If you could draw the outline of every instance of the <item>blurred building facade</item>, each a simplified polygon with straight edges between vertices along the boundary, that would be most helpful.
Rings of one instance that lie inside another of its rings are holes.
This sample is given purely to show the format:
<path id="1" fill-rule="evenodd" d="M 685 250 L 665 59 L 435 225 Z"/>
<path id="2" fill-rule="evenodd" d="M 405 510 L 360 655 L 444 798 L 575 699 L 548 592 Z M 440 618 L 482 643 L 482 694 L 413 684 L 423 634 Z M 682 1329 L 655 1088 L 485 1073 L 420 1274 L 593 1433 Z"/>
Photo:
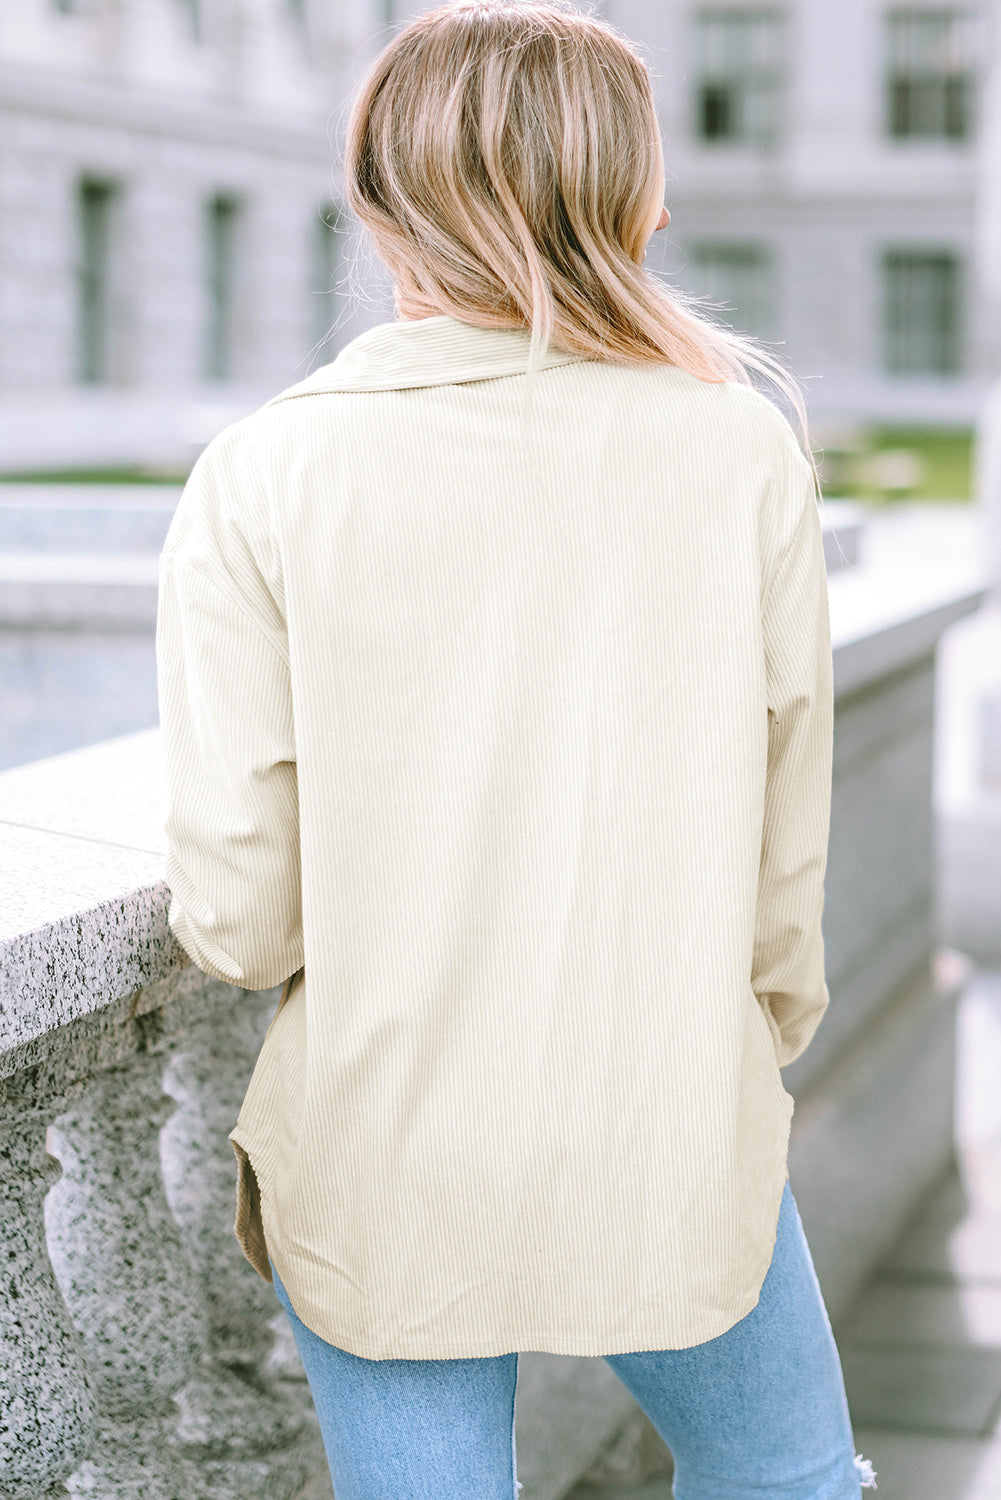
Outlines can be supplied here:
<path id="1" fill-rule="evenodd" d="M 981 309 L 974 246 L 982 88 L 994 30 L 987 5 L 933 0 L 791 0 L 786 5 L 724 0 L 719 5 L 615 0 L 615 22 L 644 43 L 658 82 L 672 222 L 669 243 L 658 251 L 659 263 L 690 290 L 730 304 L 736 325 L 772 342 L 806 380 L 817 417 L 891 424 L 963 425 L 974 421 L 997 357 L 1000 329 L 996 312 Z"/>
<path id="2" fill-rule="evenodd" d="M 320 351 L 317 347 L 347 308 L 335 292 L 341 251 L 330 137 L 361 51 L 384 30 L 388 15 L 379 0 L 148 0 L 4 0 L 0 31 L 0 469 L 142 462 L 179 467 L 219 426 L 321 363 L 351 331 L 350 321 Z"/>
<path id="3" fill-rule="evenodd" d="M 978 220 L 978 252 L 984 301 L 995 319 L 1001 320 L 1001 48 L 994 51 L 984 96 L 981 160 L 981 185 Z M 1001 621 L 1001 349 L 997 351 L 995 378 L 982 411 L 977 443 L 977 491 L 987 522 L 988 567 L 993 587 L 993 599 Z M 996 684 L 990 706 L 985 706 L 985 753 L 994 770 L 993 781 L 1001 791 L 1001 679 Z M 995 28 L 1001 34 L 1001 0 L 993 0 Z M 1001 651 L 997 662 L 1001 678 Z"/>
<path id="4" fill-rule="evenodd" d="M 0 31 L 0 470 L 139 463 L 180 467 L 217 428 L 332 356 L 351 333 L 393 314 L 387 284 L 367 258 L 354 276 L 370 293 L 359 306 L 351 299 L 344 254 L 355 260 L 361 245 L 339 231 L 332 142 L 363 63 L 393 25 L 417 9 L 392 0 L 17 0 L 7 0 Z M 672 229 L 652 241 L 648 266 L 720 304 L 734 324 L 773 342 L 807 382 L 814 416 L 832 421 L 971 426 L 987 389 L 1001 332 L 997 305 L 980 305 L 974 237 L 982 76 L 994 40 L 984 1 L 748 0 L 605 0 L 599 11 L 639 43 L 654 70 L 664 135 Z"/>

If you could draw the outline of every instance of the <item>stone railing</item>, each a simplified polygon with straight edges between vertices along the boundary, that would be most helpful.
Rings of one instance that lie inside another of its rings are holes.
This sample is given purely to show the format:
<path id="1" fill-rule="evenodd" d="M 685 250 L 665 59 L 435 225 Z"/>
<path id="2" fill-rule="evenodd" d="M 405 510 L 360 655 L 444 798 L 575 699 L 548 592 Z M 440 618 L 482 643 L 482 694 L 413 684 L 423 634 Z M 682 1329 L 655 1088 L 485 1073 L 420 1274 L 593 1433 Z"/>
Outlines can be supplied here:
<path id="1" fill-rule="evenodd" d="M 52 946 L 20 944 L 23 969 L 6 969 L 4 992 L 9 1049 L 0 1061 L 3 1126 L 0 1303 L 4 1334 L 0 1380 L 0 1495 L 26 1497 L 57 1495 L 69 1475 L 69 1493 L 143 1500 L 242 1500 L 293 1495 L 323 1464 L 309 1403 L 291 1352 L 275 1339 L 273 1292 L 244 1263 L 232 1233 L 232 1169 L 224 1150 L 277 993 L 245 994 L 180 964 L 182 956 L 165 936 L 163 891 L 154 887 L 80 912 L 69 922 L 47 925 Z M 68 1003 L 67 977 L 74 982 L 76 1006 Z M 118 940 L 101 942 L 114 921 Z"/>
<path id="2" fill-rule="evenodd" d="M 0 774 L 0 820 L 6 876 L 0 1016 L 0 1236 L 0 1497 L 29 1500 L 69 1493 L 104 1500 L 290 1500 L 324 1461 L 300 1366 L 271 1289 L 245 1264 L 232 1233 L 234 1164 L 228 1138 L 278 992 L 251 994 L 211 980 L 192 967 L 168 931 L 163 862 L 163 795 L 157 731 L 148 731 Z M 953 1004 L 960 975 L 937 955 L 934 930 L 931 764 L 935 647 L 942 629 L 981 602 L 977 581 L 847 566 L 830 579 L 836 691 L 834 800 L 825 923 L 832 1006 L 809 1050 L 783 1077 L 796 1099 L 789 1169 L 832 1317 L 836 1318 L 952 1153 Z M 522 1500 L 556 1500 L 583 1473 L 635 1408 L 603 1361 L 528 1353 L 520 1366 L 517 1424 Z"/>

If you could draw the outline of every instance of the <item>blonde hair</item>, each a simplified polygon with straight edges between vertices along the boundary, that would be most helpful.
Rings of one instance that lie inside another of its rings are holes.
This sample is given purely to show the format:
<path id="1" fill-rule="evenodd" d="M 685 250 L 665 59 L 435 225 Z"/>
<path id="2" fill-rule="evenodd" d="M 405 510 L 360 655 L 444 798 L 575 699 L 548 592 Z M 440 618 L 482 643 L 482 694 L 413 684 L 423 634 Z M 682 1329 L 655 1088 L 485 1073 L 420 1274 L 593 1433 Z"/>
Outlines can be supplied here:
<path id="1" fill-rule="evenodd" d="M 810 463 L 804 400 L 797 383 L 774 356 L 753 341 L 701 314 L 698 303 L 643 268 L 644 238 L 664 175 L 659 127 L 648 68 L 631 44 L 606 22 L 578 9 L 527 0 L 454 0 L 417 18 L 390 41 L 373 63 L 354 100 L 348 121 L 344 168 L 345 197 L 396 281 L 398 309 L 451 316 L 480 326 L 530 329 L 530 370 L 547 346 L 589 358 L 625 363 L 669 362 L 703 381 L 752 381 L 752 373 L 763 376 L 784 395 L 797 414 Z"/>

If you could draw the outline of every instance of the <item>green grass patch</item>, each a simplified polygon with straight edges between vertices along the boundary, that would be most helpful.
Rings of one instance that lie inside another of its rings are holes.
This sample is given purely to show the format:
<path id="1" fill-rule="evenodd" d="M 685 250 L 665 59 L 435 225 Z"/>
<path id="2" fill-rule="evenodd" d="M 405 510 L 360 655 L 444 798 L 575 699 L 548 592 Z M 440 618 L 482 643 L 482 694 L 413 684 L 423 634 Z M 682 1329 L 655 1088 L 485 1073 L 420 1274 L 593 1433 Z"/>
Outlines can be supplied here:
<path id="1" fill-rule="evenodd" d="M 967 502 L 972 498 L 974 431 L 970 428 L 877 427 L 867 430 L 858 449 L 850 452 L 833 451 L 824 459 L 825 489 L 832 495 L 844 495 L 876 505 L 905 501 Z"/>
<path id="2" fill-rule="evenodd" d="M 0 483 L 38 484 L 123 485 L 160 484 L 172 484 L 183 485 L 188 477 L 188 471 L 163 471 L 144 468 L 117 467 L 113 468 L 78 468 L 0 472 Z"/>
<path id="3" fill-rule="evenodd" d="M 971 428 L 878 427 L 867 430 L 858 449 L 844 452 L 832 448 L 824 452 L 824 490 L 830 495 L 852 497 L 873 505 L 907 501 L 933 500 L 963 503 L 972 498 L 973 450 L 974 434 Z M 35 470 L 0 473 L 0 483 L 99 485 L 185 484 L 189 471 L 162 470 L 134 467 Z M 879 460 L 885 454 L 911 454 L 911 461 Z"/>

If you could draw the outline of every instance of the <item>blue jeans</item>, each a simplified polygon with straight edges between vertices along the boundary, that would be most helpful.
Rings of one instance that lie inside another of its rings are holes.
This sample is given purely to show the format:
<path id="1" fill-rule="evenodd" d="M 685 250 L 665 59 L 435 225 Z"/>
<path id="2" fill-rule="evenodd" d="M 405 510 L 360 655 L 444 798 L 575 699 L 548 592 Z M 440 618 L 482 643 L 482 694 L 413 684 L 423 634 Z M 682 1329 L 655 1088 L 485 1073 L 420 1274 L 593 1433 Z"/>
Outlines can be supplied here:
<path id="1" fill-rule="evenodd" d="M 784 1188 L 773 1257 L 756 1307 L 722 1335 L 695 1347 L 604 1356 L 669 1446 L 675 1460 L 674 1500 L 860 1500 L 861 1487 L 875 1487 L 870 1463 L 856 1456 L 839 1355 L 789 1181 Z M 336 1348 L 307 1329 L 294 1313 L 273 1265 L 275 1291 L 290 1320 L 317 1412 L 337 1500 L 517 1500 L 514 1425 L 518 1353 L 483 1358 L 370 1360 Z"/>

